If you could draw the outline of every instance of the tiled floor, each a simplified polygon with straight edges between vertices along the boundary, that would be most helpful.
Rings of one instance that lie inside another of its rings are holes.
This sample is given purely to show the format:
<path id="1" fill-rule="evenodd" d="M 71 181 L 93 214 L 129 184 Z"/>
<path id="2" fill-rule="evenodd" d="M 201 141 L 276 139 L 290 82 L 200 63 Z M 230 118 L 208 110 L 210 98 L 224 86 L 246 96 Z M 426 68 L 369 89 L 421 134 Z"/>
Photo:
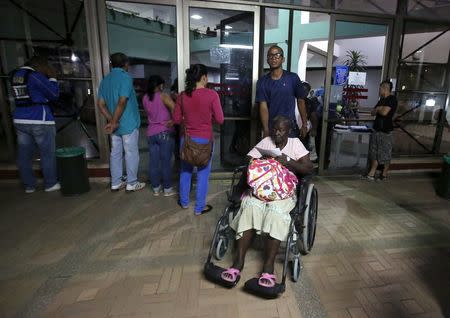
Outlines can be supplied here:
<path id="1" fill-rule="evenodd" d="M 37 192 L 27 196 L 13 183 L 0 183 L 0 317 L 294 317 L 450 317 L 450 274 L 450 202 L 435 196 L 433 186 L 434 179 L 424 176 L 395 176 L 386 183 L 368 183 L 352 178 L 316 178 L 319 195 L 319 219 L 316 244 L 311 254 L 302 258 L 304 267 L 300 281 L 295 284 L 289 281 L 286 292 L 278 300 L 264 300 L 245 293 L 241 288 L 243 283 L 233 290 L 224 289 L 205 280 L 202 275 L 202 268 L 215 223 L 225 204 L 226 181 L 212 181 L 209 200 L 216 208 L 208 215 L 194 217 L 192 211 L 182 210 L 177 207 L 175 198 L 152 197 L 149 190 L 131 194 L 109 192 L 107 184 L 93 183 L 91 192 L 77 197 L 63 197 L 58 193 Z M 259 273 L 261 261 L 261 251 L 251 249 L 241 282 Z M 280 252 L 276 270 L 280 275 L 282 256 Z M 224 267 L 231 259 L 229 253 L 223 262 Z"/>

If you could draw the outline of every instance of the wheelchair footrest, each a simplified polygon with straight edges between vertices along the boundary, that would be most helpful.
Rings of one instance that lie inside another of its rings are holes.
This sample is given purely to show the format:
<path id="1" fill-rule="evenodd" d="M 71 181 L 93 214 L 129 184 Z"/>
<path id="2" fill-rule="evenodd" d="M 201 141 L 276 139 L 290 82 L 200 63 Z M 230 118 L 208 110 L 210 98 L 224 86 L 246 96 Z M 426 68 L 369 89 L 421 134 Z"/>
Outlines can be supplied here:
<path id="1" fill-rule="evenodd" d="M 209 280 L 222 286 L 227 288 L 231 288 L 235 286 L 239 282 L 240 278 L 240 276 L 238 276 L 235 282 L 229 282 L 222 279 L 221 275 L 226 269 L 215 265 L 211 262 L 207 262 L 204 267 L 204 271 L 205 277 Z"/>
<path id="2" fill-rule="evenodd" d="M 244 288 L 249 292 L 257 295 L 264 298 L 271 299 L 276 298 L 285 291 L 285 284 L 280 284 L 276 283 L 275 286 L 271 287 L 264 287 L 259 285 L 258 282 L 259 278 L 252 278 L 245 283 Z"/>

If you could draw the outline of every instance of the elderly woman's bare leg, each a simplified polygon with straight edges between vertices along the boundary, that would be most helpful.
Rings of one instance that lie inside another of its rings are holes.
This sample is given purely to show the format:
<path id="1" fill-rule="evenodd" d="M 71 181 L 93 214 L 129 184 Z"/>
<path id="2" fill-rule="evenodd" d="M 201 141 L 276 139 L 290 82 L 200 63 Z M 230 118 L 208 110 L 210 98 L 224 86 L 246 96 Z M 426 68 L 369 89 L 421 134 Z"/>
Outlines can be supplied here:
<path id="1" fill-rule="evenodd" d="M 246 253 L 250 245 L 255 234 L 255 230 L 251 229 L 250 230 L 244 231 L 241 238 L 237 240 L 237 249 L 234 260 L 233 265 L 230 267 L 240 271 L 243 269 L 245 260 Z M 224 275 L 230 279 L 232 279 L 231 274 L 227 273 L 223 273 L 223 276 Z"/>
<path id="2" fill-rule="evenodd" d="M 243 236 L 238 240 L 237 252 L 234 259 L 233 268 L 238 268 L 236 269 L 242 270 L 242 269 L 244 265 L 246 253 L 250 245 L 255 234 L 255 230 L 251 229 L 243 232 Z"/>
<path id="3" fill-rule="evenodd" d="M 273 238 L 269 236 L 267 240 L 266 247 L 266 252 L 264 264 L 263 269 L 263 273 L 273 274 L 274 270 L 275 257 L 276 257 L 281 241 Z M 271 283 L 269 282 L 265 282 L 266 284 Z"/>

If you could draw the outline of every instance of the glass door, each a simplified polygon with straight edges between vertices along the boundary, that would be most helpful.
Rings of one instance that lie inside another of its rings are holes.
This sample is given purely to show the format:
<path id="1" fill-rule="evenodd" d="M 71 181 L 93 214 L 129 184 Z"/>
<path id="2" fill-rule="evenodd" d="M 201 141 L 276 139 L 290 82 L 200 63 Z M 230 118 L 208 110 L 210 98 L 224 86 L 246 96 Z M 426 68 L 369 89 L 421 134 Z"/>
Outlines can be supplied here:
<path id="1" fill-rule="evenodd" d="M 366 18 L 362 21 L 354 17 L 333 16 L 331 24 L 330 41 L 328 48 L 328 56 L 325 101 L 323 107 L 323 123 L 320 146 L 320 170 L 339 171 L 345 169 L 354 172 L 366 169 L 370 130 L 374 118 L 370 115 L 370 111 L 379 99 L 379 85 L 385 77 L 388 58 L 386 48 L 390 40 L 391 21 L 373 20 Z"/>
<path id="2" fill-rule="evenodd" d="M 122 52 L 128 56 L 130 65 L 128 72 L 132 78 L 138 101 L 141 120 L 141 125 L 139 137 L 140 161 L 140 171 L 147 172 L 149 165 L 148 144 L 146 136 L 146 131 L 148 124 L 147 115 L 143 107 L 142 99 L 147 91 L 148 80 L 150 76 L 158 75 L 164 80 L 164 92 L 173 95 L 177 94 L 177 78 L 178 70 L 177 47 L 177 25 L 176 6 L 172 5 L 148 3 L 148 1 L 143 0 L 144 3 L 119 1 L 105 1 L 105 6 L 108 55 L 117 52 Z"/>
<path id="3" fill-rule="evenodd" d="M 259 39 L 258 28 L 259 18 L 256 17 L 259 11 L 257 7 L 220 4 L 215 4 L 213 9 L 201 2 L 191 2 L 185 8 L 185 13 L 188 17 L 189 25 L 185 32 L 185 40 L 189 48 L 189 56 L 184 57 L 187 62 L 186 69 L 190 64 L 199 63 L 206 65 L 208 69 L 209 86 L 219 94 L 225 118 L 224 124 L 219 127 L 214 127 L 215 149 L 212 167 L 215 171 L 236 167 L 246 162 L 246 155 L 256 140 L 256 121 L 252 120 L 255 90 L 257 75 L 257 43 Z"/>

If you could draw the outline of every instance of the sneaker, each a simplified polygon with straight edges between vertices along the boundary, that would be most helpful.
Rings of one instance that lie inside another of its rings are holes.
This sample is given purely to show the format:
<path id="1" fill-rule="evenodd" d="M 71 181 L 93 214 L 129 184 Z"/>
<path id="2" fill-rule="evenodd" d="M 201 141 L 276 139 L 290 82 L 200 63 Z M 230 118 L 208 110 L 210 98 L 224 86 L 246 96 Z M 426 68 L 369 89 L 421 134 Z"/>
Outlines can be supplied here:
<path id="1" fill-rule="evenodd" d="M 136 182 L 135 184 L 131 185 L 127 184 L 126 187 L 126 192 L 129 193 L 138 191 L 144 189 L 146 183 L 142 182 Z"/>
<path id="2" fill-rule="evenodd" d="M 112 192 L 116 192 L 126 187 L 126 181 L 122 181 L 119 185 L 111 186 L 111 190 Z"/>
<path id="3" fill-rule="evenodd" d="M 179 200 L 177 201 L 179 202 L 177 202 L 179 206 L 183 209 L 188 209 L 189 207 L 189 205 L 184 206 L 184 204 L 183 206 Z"/>
<path id="4" fill-rule="evenodd" d="M 165 197 L 169 197 L 177 194 L 178 193 L 171 188 L 168 189 L 164 189 L 164 195 Z"/>
<path id="5" fill-rule="evenodd" d="M 25 189 L 25 193 L 29 194 L 34 193 L 36 189 L 33 187 L 28 187 Z"/>
<path id="6" fill-rule="evenodd" d="M 387 176 L 380 175 L 377 179 L 377 181 L 386 181 L 387 180 Z"/>
<path id="7" fill-rule="evenodd" d="M 49 192 L 58 191 L 62 188 L 61 187 L 59 183 L 57 183 L 51 187 L 45 189 L 45 192 Z"/>
<path id="8" fill-rule="evenodd" d="M 153 188 L 153 195 L 155 196 L 159 196 L 161 193 L 161 186 L 160 186 L 156 188 Z"/>
<path id="9" fill-rule="evenodd" d="M 363 180 L 371 181 L 375 181 L 375 177 L 373 176 L 371 176 L 367 174 L 366 175 L 362 175 L 361 178 Z"/>

